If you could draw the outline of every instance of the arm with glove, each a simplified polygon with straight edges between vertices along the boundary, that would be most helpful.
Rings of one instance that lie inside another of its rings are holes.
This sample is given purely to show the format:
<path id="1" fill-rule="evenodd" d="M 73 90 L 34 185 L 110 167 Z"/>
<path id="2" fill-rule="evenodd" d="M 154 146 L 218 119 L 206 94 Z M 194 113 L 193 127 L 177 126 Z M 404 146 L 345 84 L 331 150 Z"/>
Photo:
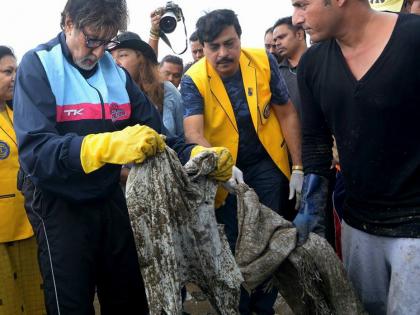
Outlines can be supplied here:
<path id="1" fill-rule="evenodd" d="M 84 137 L 80 152 L 80 157 L 82 166 L 85 173 L 90 173 L 98 169 L 107 163 L 116 164 L 141 163 L 147 158 L 153 156 L 157 153 L 163 151 L 165 147 L 165 143 L 161 136 L 154 130 L 148 126 L 136 125 L 127 127 L 123 130 L 96 134 L 90 134 Z"/>
<path id="2" fill-rule="evenodd" d="M 304 178 L 303 166 L 292 166 L 292 172 L 291 177 L 289 183 L 289 200 L 292 200 L 295 196 L 296 198 L 295 209 L 299 211 L 301 200 L 301 195 Z"/>
<path id="3" fill-rule="evenodd" d="M 314 232 L 321 236 L 325 236 L 325 210 L 328 198 L 328 179 L 322 176 L 314 174 L 307 174 L 304 178 L 303 183 L 301 204 L 297 215 L 293 222 L 298 232 L 298 245 L 301 245 L 306 242 L 310 232 Z"/>
<path id="4" fill-rule="evenodd" d="M 235 169 L 233 158 L 231 154 L 227 148 L 223 147 L 204 147 L 197 144 L 191 151 L 191 158 L 201 153 L 206 151 L 210 151 L 215 152 L 218 157 L 217 167 L 214 171 L 209 174 L 209 176 L 218 181 L 225 182 L 232 178 L 232 171 L 234 167 Z"/>
<path id="5" fill-rule="evenodd" d="M 289 184 L 290 191 L 289 196 L 290 201 L 295 196 L 296 198 L 295 210 L 299 208 L 300 200 L 300 196 L 303 180 L 303 170 L 301 158 L 301 129 L 298 114 L 290 100 L 288 100 L 287 104 L 273 106 L 274 111 L 281 126 L 287 146 L 289 152 L 293 162 L 292 172 Z"/>
<path id="6" fill-rule="evenodd" d="M 301 100 L 302 151 L 302 157 L 305 174 L 303 182 L 301 205 L 300 205 L 298 214 L 293 222 L 297 229 L 298 235 L 298 245 L 303 244 L 307 239 L 310 232 L 314 232 L 322 236 L 325 234 L 325 211 L 327 207 L 330 169 L 332 156 L 332 132 L 319 102 L 314 96 L 312 89 L 313 75 L 312 62 L 306 54 L 300 60 L 297 78 Z"/>
<path id="7" fill-rule="evenodd" d="M 231 178 L 232 174 L 233 159 L 228 149 L 223 147 L 212 147 L 207 142 L 203 146 L 194 144 L 199 142 L 192 141 L 186 144 L 183 138 L 174 136 L 169 134 L 166 140 L 168 146 L 176 151 L 182 163 L 185 163 L 188 159 L 193 157 L 206 150 L 214 151 L 218 156 L 218 164 L 216 169 L 209 175 L 219 181 L 226 181 Z M 131 102 L 134 104 L 134 111 L 133 116 L 135 120 L 141 121 L 148 125 L 155 126 L 166 134 L 166 130 L 161 121 L 158 121 L 154 118 L 159 117 L 154 107 L 150 102 L 138 88 L 132 84 L 127 84 Z M 138 151 L 139 144 L 134 146 L 130 145 L 130 148 L 136 150 L 130 156 L 124 157 L 124 152 L 122 157 L 115 157 L 114 156 L 114 162 L 108 162 L 106 163 L 127 164 L 126 159 L 139 163 L 143 162 L 137 158 L 132 159 L 132 157 L 142 153 Z M 154 149 L 150 149 L 152 154 L 149 153 L 148 149 L 142 147 L 141 151 L 147 150 L 144 159 L 155 154 Z M 154 143 L 153 140 L 157 135 L 161 141 L 160 137 L 155 131 L 153 136 L 146 143 Z M 127 131 L 128 134 L 137 133 L 137 130 Z M 157 145 L 157 150 L 159 151 L 160 145 Z M 118 159 L 119 163 L 115 163 L 115 159 Z M 165 144 L 162 139 L 163 146 L 162 151 Z M 98 165 L 93 165 L 91 166 L 95 167 Z M 121 132 L 125 131 L 128 127 Z"/>

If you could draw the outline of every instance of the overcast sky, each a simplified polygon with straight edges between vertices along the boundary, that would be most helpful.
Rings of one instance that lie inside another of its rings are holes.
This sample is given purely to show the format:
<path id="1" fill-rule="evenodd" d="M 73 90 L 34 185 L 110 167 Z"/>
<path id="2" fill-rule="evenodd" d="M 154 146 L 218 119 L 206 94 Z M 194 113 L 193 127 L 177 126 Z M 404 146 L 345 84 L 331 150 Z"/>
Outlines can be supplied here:
<path id="1" fill-rule="evenodd" d="M 0 33 L 0 45 L 12 46 L 19 60 L 26 51 L 56 36 L 59 32 L 60 14 L 64 7 L 67 0 L 1 0 Z M 194 30 L 197 19 L 207 11 L 224 8 L 233 9 L 237 14 L 243 31 L 242 38 L 242 47 L 263 47 L 263 38 L 265 30 L 275 22 L 278 18 L 291 15 L 292 11 L 291 0 L 266 0 L 252 1 L 230 0 L 175 0 L 174 2 L 182 8 L 186 21 L 188 36 Z M 150 12 L 156 8 L 165 5 L 167 1 L 153 0 L 127 0 L 130 20 L 128 30 L 136 32 L 147 42 L 150 26 Z M 184 33 L 182 25 L 178 25 L 174 33 L 168 36 L 176 51 L 181 51 L 184 44 Z M 172 51 L 161 41 L 159 53 L 159 59 Z M 181 57 L 186 62 L 192 60 L 188 49 Z"/>

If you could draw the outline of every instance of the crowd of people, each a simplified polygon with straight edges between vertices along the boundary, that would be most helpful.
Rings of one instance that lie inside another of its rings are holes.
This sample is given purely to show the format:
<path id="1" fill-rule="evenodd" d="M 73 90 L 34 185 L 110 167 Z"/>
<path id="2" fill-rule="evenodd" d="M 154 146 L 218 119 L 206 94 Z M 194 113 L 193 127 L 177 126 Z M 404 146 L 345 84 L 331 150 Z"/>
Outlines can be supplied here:
<path id="1" fill-rule="evenodd" d="M 209 176 L 220 183 L 214 203 L 216 221 L 223 226 L 231 250 L 234 255 L 238 232 L 235 187 L 244 182 L 256 191 L 261 203 L 294 223 L 299 247 L 303 245 L 312 231 L 326 238 L 342 260 L 349 279 L 368 314 L 420 315 L 420 169 L 420 149 L 417 145 L 420 97 L 416 90 L 420 83 L 420 0 L 291 0 L 294 16 L 279 16 L 261 36 L 264 47 L 247 49 L 241 45 L 242 28 L 235 11 L 225 9 L 210 11 L 199 17 L 189 42 L 193 62 L 187 64 L 177 55 L 159 56 L 161 7 L 152 11 L 148 43 L 133 31 L 127 31 L 128 10 L 125 0 L 68 0 L 61 16 L 61 31 L 57 37 L 27 52 L 18 66 L 12 48 L 0 45 L 0 257 L 0 314 L 94 314 L 93 300 L 97 293 L 101 314 L 150 314 L 123 190 L 130 168 L 160 153 L 167 146 L 175 150 L 182 164 L 202 152 L 211 151 L 218 156 L 217 168 Z M 250 293 L 242 288 L 238 314 L 274 314 L 274 304 L 278 294 L 269 279 Z"/>

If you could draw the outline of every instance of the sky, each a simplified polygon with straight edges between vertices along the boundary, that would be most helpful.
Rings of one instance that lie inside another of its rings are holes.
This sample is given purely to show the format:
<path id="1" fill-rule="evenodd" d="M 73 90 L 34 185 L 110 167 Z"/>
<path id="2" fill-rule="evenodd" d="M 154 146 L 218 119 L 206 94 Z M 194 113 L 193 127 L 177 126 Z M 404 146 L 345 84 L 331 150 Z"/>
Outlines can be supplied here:
<path id="1" fill-rule="evenodd" d="M 0 45 L 6 45 L 13 48 L 19 61 L 25 52 L 53 38 L 60 32 L 60 15 L 67 0 L 0 0 L 1 15 L 0 20 Z M 182 8 L 185 17 L 188 36 L 194 31 L 197 19 L 205 13 L 212 10 L 225 8 L 235 10 L 242 28 L 242 47 L 263 47 L 263 41 L 265 30 L 272 25 L 279 18 L 292 14 L 291 0 L 265 0 L 253 1 L 231 0 L 175 0 L 174 2 Z M 129 19 L 128 30 L 138 33 L 147 42 L 150 26 L 150 13 L 157 7 L 165 6 L 166 1 L 154 0 L 126 0 L 129 12 Z M 185 37 L 183 27 L 180 21 L 174 33 L 168 36 L 176 52 L 182 51 L 185 45 Z M 172 51 L 160 40 L 158 60 Z M 181 56 L 186 63 L 192 60 L 189 49 Z"/>

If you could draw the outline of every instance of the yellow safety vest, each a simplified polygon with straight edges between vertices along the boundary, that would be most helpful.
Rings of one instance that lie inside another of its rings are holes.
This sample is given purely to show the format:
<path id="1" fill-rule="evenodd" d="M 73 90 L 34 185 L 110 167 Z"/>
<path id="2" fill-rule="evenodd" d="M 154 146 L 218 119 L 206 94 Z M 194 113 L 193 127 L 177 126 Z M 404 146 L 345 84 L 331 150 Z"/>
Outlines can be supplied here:
<path id="1" fill-rule="evenodd" d="M 24 207 L 24 199 L 20 191 L 17 190 L 17 173 L 19 168 L 18 157 L 18 151 L 16 143 L 16 138 L 12 123 L 13 117 L 13 112 L 6 106 L 5 110 L 0 112 L 0 243 L 14 241 L 29 238 L 34 234 L 31 226 L 28 220 Z"/>
<path id="2" fill-rule="evenodd" d="M 276 116 L 271 106 L 271 99 L 270 80 L 271 74 L 268 56 L 264 49 L 242 49 L 239 62 L 243 80 L 246 97 L 255 130 L 262 144 L 272 159 L 285 176 L 290 177 L 290 168 L 288 158 L 287 148 L 281 128 Z M 204 135 L 207 141 L 213 146 L 223 146 L 228 148 L 236 162 L 238 150 L 239 136 L 237 124 L 231 103 L 222 80 L 206 58 L 202 58 L 185 73 L 190 76 L 197 87 L 204 101 Z M 221 206 L 228 193 L 223 188 L 219 188 L 216 198 L 215 207 Z"/>

